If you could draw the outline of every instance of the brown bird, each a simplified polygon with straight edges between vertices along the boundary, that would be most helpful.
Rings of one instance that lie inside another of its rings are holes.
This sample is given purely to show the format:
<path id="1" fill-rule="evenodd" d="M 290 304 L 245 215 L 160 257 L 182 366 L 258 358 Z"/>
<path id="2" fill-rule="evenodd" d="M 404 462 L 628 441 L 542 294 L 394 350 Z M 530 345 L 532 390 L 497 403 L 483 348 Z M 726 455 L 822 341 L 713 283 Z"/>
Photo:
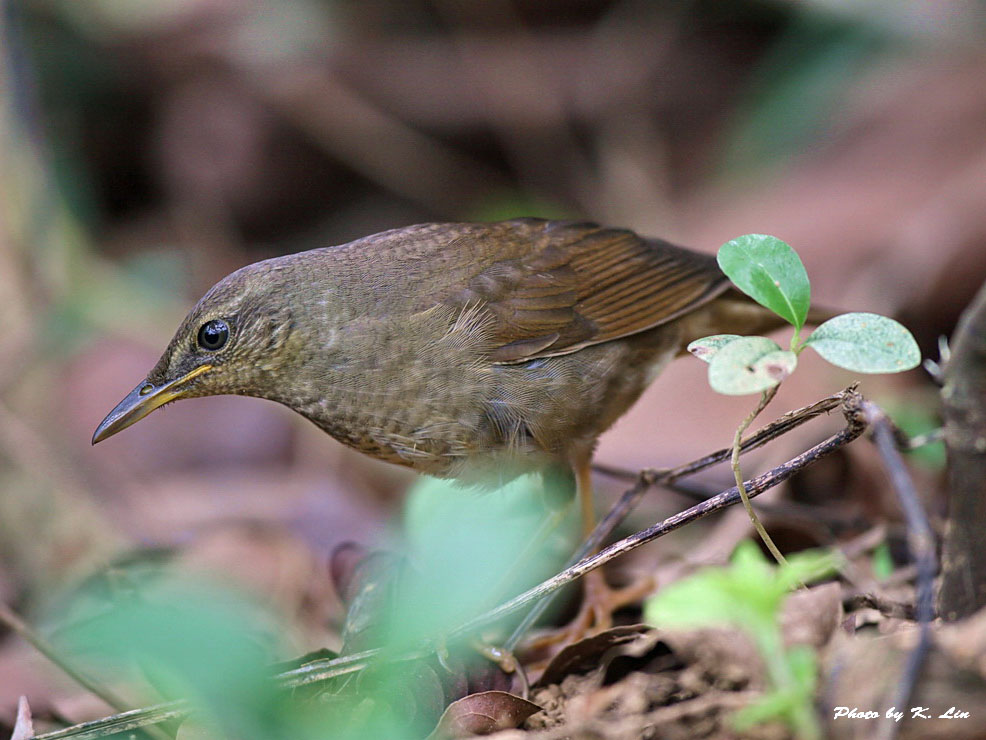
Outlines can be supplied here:
<path id="1" fill-rule="evenodd" d="M 171 400 L 221 394 L 254 396 L 277 401 L 300 413 L 338 440 L 366 454 L 436 476 L 488 483 L 502 481 L 524 472 L 561 466 L 573 474 L 587 532 L 594 524 L 589 464 L 598 438 L 635 402 L 649 383 L 693 339 L 712 334 L 762 332 L 781 325 L 778 318 L 732 288 L 713 258 L 624 230 L 573 222 L 521 219 L 496 223 L 438 223 L 395 229 L 345 244 L 270 259 L 238 269 L 210 289 L 184 320 L 156 366 L 95 430 L 93 444 L 110 437 Z M 602 584 L 595 581 L 593 616 L 603 622 Z"/>

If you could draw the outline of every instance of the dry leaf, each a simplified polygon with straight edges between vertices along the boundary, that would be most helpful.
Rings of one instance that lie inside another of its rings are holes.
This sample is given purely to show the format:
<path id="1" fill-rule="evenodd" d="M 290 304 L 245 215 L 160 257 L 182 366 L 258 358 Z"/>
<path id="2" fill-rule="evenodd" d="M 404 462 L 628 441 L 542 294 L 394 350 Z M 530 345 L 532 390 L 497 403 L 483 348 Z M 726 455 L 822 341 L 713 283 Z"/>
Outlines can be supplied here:
<path id="1" fill-rule="evenodd" d="M 599 666 L 601 656 L 613 647 L 630 644 L 641 640 L 645 634 L 652 632 L 653 628 L 647 625 L 632 625 L 613 628 L 594 636 L 579 641 L 562 649 L 549 663 L 536 685 L 540 687 L 561 682 L 566 675 Z"/>
<path id="2" fill-rule="evenodd" d="M 483 735 L 498 731 L 516 728 L 530 716 L 541 710 L 540 706 L 513 694 L 500 691 L 489 691 L 464 697 L 448 706 L 428 740 L 435 740 Z"/>

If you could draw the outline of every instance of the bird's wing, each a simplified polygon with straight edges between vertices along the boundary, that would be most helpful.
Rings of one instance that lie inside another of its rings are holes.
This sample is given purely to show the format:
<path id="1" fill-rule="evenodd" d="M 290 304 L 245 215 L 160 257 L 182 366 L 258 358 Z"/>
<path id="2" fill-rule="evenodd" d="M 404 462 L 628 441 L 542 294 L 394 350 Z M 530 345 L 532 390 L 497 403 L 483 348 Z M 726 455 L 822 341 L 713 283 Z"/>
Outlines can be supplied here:
<path id="1" fill-rule="evenodd" d="M 729 287 L 713 256 L 692 252 L 658 240 L 646 240 L 629 231 L 602 228 L 593 224 L 526 219 L 514 222 L 516 243 L 525 245 L 486 267 L 468 281 L 468 287 L 443 301 L 455 305 L 484 305 L 495 318 L 492 327 L 494 347 L 490 357 L 496 362 L 507 363 L 570 353 L 588 345 L 605 342 L 659 326 L 713 299 Z"/>

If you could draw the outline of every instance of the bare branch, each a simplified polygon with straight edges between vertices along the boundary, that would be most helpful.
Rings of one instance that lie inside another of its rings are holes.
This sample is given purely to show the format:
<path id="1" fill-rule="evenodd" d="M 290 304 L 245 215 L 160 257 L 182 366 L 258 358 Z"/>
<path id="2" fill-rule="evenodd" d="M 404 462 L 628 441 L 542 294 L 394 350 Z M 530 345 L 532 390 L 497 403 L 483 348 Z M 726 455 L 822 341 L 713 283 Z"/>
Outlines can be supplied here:
<path id="1" fill-rule="evenodd" d="M 934 534 L 920 501 L 919 496 L 899 450 L 901 443 L 899 432 L 883 411 L 872 402 L 863 401 L 863 412 L 872 429 L 873 438 L 898 497 L 907 525 L 909 546 L 917 567 L 917 584 L 916 615 L 919 626 L 919 641 L 909 655 L 897 689 L 894 706 L 907 706 L 931 645 L 930 623 L 934 616 L 933 588 L 937 567 Z M 892 740 L 897 734 L 898 723 L 883 723 L 880 740 Z"/>
<path id="2" fill-rule="evenodd" d="M 461 626 L 445 638 L 450 641 L 466 636 L 485 624 L 491 623 L 536 601 L 617 557 L 699 519 L 740 502 L 739 490 L 733 487 L 680 513 L 613 544 L 592 556 L 581 560 L 552 578 Z M 785 481 L 800 470 L 851 442 L 862 434 L 867 427 L 861 411 L 863 400 L 852 388 L 786 415 L 749 439 L 743 449 L 752 449 L 807 420 L 841 405 L 847 424 L 843 430 L 788 461 L 745 483 L 751 498 Z M 114 734 L 184 717 L 189 711 L 187 703 L 179 701 L 131 711 L 38 736 L 35 740 L 94 740 Z M 434 652 L 429 645 L 418 650 L 397 654 L 388 653 L 380 648 L 329 660 L 317 660 L 275 676 L 276 683 L 283 688 L 300 687 L 361 670 L 374 660 L 409 661 L 424 657 Z M 597 537 L 601 541 L 651 485 L 658 481 L 671 481 L 727 459 L 731 450 L 725 449 L 672 470 L 660 471 L 646 470 L 639 473 L 637 484 L 625 493 L 616 506 L 598 526 L 587 546 L 595 547 Z"/>
<path id="3" fill-rule="evenodd" d="M 946 364 L 942 392 L 946 444 L 948 452 L 948 522 L 944 537 L 941 590 L 939 596 L 939 610 L 944 619 L 951 621 L 967 617 L 986 606 L 986 539 L 982 535 L 982 524 L 986 517 L 986 369 L 986 284 L 961 319 L 953 341 L 951 354 Z"/>

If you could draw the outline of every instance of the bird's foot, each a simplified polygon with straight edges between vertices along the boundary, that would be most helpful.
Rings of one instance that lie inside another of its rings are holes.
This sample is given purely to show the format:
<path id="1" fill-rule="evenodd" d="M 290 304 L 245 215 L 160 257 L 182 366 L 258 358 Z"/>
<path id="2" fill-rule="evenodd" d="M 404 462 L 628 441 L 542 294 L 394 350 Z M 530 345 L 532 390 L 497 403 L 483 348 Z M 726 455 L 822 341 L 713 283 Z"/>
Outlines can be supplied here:
<path id="1" fill-rule="evenodd" d="M 560 648 L 606 631 L 613 626 L 613 613 L 619 609 L 634 603 L 653 592 L 655 583 L 649 575 L 621 589 L 613 589 L 606 582 L 601 570 L 594 570 L 584 576 L 584 592 L 582 604 L 575 618 L 567 625 L 537 637 L 525 646 L 527 650 L 536 653 L 555 652 L 554 648 Z"/>
<path id="2" fill-rule="evenodd" d="M 475 639 L 471 644 L 472 648 L 483 657 L 498 666 L 504 674 L 516 676 L 520 694 L 524 700 L 528 698 L 530 687 L 525 670 L 512 652 L 480 641 Z"/>

